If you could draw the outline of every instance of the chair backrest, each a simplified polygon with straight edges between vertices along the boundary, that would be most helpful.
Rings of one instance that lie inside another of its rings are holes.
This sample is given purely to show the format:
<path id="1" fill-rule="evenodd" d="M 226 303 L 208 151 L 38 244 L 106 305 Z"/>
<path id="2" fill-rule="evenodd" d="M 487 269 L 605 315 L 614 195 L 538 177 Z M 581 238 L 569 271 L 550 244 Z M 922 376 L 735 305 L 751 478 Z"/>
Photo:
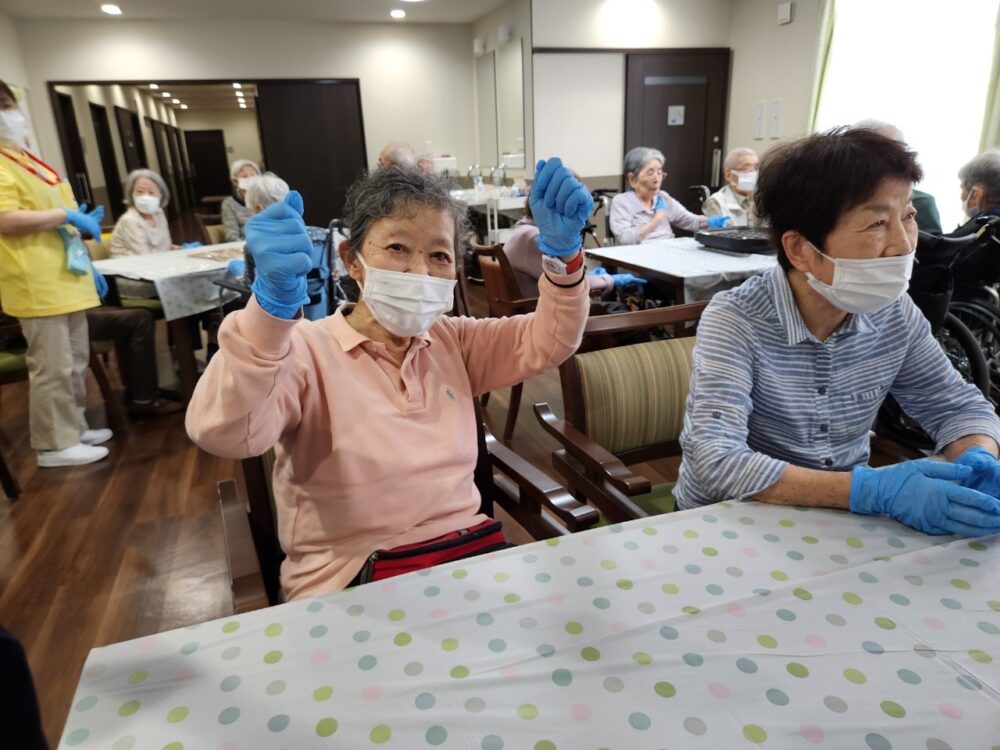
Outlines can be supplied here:
<path id="1" fill-rule="evenodd" d="M 502 245 L 485 246 L 473 245 L 472 249 L 478 256 L 491 317 L 501 317 L 514 315 L 532 311 L 537 303 L 537 296 L 523 297 L 514 271 L 505 253 Z"/>
<path id="2" fill-rule="evenodd" d="M 224 231 L 221 214 L 211 214 L 195 213 L 194 217 L 199 228 L 202 244 L 217 244 L 224 241 Z M 209 230 L 217 226 L 221 229 L 215 236 L 223 238 L 214 240 Z"/>
<path id="3" fill-rule="evenodd" d="M 207 240 L 205 244 L 213 245 L 225 242 L 225 229 L 223 224 L 215 224 L 213 225 L 206 225 L 204 228 L 206 240 Z"/>

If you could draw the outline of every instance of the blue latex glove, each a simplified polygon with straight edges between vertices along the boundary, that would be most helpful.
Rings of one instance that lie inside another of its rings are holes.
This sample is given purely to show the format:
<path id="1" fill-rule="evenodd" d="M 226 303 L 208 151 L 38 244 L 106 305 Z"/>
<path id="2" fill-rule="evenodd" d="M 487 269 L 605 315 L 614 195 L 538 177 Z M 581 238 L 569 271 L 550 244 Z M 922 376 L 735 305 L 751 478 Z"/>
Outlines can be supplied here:
<path id="1" fill-rule="evenodd" d="M 99 271 L 91 265 L 91 269 L 96 289 L 100 299 L 103 301 L 107 296 L 109 289 L 107 281 L 101 272 Z"/>
<path id="2" fill-rule="evenodd" d="M 537 243 L 542 253 L 557 257 L 574 255 L 582 245 L 581 233 L 585 226 L 593 208 L 593 199 L 582 183 L 574 177 L 569 169 L 564 166 L 558 156 L 537 162 L 535 177 L 529 197 L 530 210 L 539 229 Z"/>
<path id="3" fill-rule="evenodd" d="M 850 507 L 851 512 L 866 514 L 885 514 L 907 525 L 929 534 L 952 534 L 964 536 L 982 536 L 1000 533 L 1000 501 L 973 489 L 960 485 L 969 479 L 974 470 L 964 465 L 922 459 L 876 469 L 864 466 L 855 467 L 852 472 Z"/>
<path id="4" fill-rule="evenodd" d="M 658 193 L 655 202 L 654 200 L 653 211 L 655 213 L 667 209 L 667 205 L 663 195 Z"/>
<path id="5" fill-rule="evenodd" d="M 246 275 L 246 262 L 242 259 L 232 259 L 227 264 L 227 273 L 235 277 L 242 277 Z"/>
<path id="6" fill-rule="evenodd" d="M 182 249 L 191 249 L 195 248 L 202 247 L 202 243 L 197 241 L 187 242 L 181 245 Z"/>
<path id="7" fill-rule="evenodd" d="M 312 266 L 312 244 L 302 218 L 303 202 L 300 193 L 291 190 L 282 202 L 273 204 L 249 220 L 245 226 L 247 247 L 255 261 L 256 273 L 251 289 L 263 309 L 278 318 L 293 319 L 301 306 L 308 302 L 306 275 Z"/>
<path id="8" fill-rule="evenodd" d="M 954 463 L 972 468 L 972 474 L 966 479 L 961 482 L 962 486 L 979 491 L 994 498 L 1000 498 L 1000 462 L 985 448 L 978 446 L 974 446 L 964 451 Z"/>
<path id="9" fill-rule="evenodd" d="M 614 287 L 617 288 L 630 285 L 636 285 L 641 289 L 647 282 L 647 280 L 629 273 L 621 273 L 610 275 L 614 282 Z"/>
<path id="10" fill-rule="evenodd" d="M 93 238 L 99 242 L 101 241 L 101 223 L 104 217 L 104 208 L 101 204 L 91 212 L 87 212 L 87 203 L 81 205 L 79 209 L 66 209 L 67 223 L 84 233 L 90 234 Z"/>
<path id="11" fill-rule="evenodd" d="M 731 217 L 727 216 L 708 216 L 708 227 L 712 229 L 721 229 L 727 227 L 731 221 Z"/>

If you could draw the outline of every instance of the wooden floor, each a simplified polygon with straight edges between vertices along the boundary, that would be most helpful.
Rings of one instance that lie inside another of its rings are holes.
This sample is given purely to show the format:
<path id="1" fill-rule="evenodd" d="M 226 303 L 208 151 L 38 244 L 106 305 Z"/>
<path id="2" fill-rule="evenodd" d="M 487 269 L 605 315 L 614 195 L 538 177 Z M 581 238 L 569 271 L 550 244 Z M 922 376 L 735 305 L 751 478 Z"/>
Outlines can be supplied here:
<path id="1" fill-rule="evenodd" d="M 182 415 L 134 423 L 127 435 L 114 437 L 109 459 L 84 467 L 38 470 L 28 442 L 27 386 L 23 383 L 0 388 L 0 447 L 24 492 L 16 504 L 0 498 L 0 623 L 21 640 L 27 651 L 38 691 L 46 734 L 53 747 L 57 744 L 85 658 L 91 648 L 229 615 L 230 605 L 216 483 L 234 477 L 243 489 L 237 462 L 212 457 L 196 448 L 185 435 Z M 526 383 L 512 448 L 551 474 L 549 456 L 556 443 L 537 425 L 530 405 L 546 400 L 561 414 L 558 374 L 553 371 Z M 495 434 L 500 434 L 506 413 L 508 391 L 494 393 L 485 412 Z M 675 461 L 644 467 L 654 481 L 675 479 Z M 91 381 L 89 390 L 95 400 L 88 411 L 92 426 L 104 422 L 96 384 Z M 528 539 L 514 522 L 501 516 L 512 542 Z M 161 365 L 166 362 L 166 350 L 160 352 Z"/>

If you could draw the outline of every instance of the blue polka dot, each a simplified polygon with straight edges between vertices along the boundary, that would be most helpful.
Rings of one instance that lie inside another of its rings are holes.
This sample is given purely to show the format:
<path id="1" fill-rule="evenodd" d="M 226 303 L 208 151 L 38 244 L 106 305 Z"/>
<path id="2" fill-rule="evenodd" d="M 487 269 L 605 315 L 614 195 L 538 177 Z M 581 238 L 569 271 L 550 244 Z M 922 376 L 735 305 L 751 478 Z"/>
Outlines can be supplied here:
<path id="1" fill-rule="evenodd" d="M 494 652 L 497 653 L 504 651 L 507 647 L 506 642 L 502 639 L 497 638 L 489 641 L 488 646 L 489 649 Z"/>
<path id="2" fill-rule="evenodd" d="M 876 531 L 878 527 L 874 522 L 870 521 L 865 521 L 861 523 L 860 522 L 860 526 L 866 530 L 871 531 Z"/>
<path id="3" fill-rule="evenodd" d="M 879 644 L 875 642 L 870 641 L 866 641 L 862 643 L 863 649 L 870 654 L 879 655 L 884 653 L 884 648 Z"/>
<path id="4" fill-rule="evenodd" d="M 594 581 L 589 577 L 584 576 L 577 579 L 577 584 L 582 587 L 585 587 L 593 585 Z"/>
<path id="5" fill-rule="evenodd" d="M 722 537 L 732 540 L 738 538 L 737 532 L 730 530 L 726 530 L 722 532 Z"/>
<path id="6" fill-rule="evenodd" d="M 709 594 L 716 595 L 720 595 L 724 593 L 724 589 L 717 584 L 711 584 L 706 586 L 706 590 Z"/>
<path id="7" fill-rule="evenodd" d="M 705 522 L 710 523 L 716 523 L 718 519 L 714 515 L 706 514 L 702 518 Z"/>
<path id="8" fill-rule="evenodd" d="M 602 597 L 598 597 L 593 600 L 593 604 L 596 608 L 603 609 L 608 609 L 611 605 L 610 601 L 606 598 Z"/>
<path id="9" fill-rule="evenodd" d="M 622 532 L 622 527 L 620 523 L 616 523 L 609 526 L 607 528 L 610 533 L 614 533 L 616 534 Z"/>
<path id="10" fill-rule="evenodd" d="M 481 743 L 481 750 L 503 750 L 504 744 L 502 738 L 496 735 L 489 735 L 484 737 Z"/>
<path id="11" fill-rule="evenodd" d="M 780 609 L 776 611 L 776 615 L 782 620 L 787 622 L 791 622 L 796 620 L 796 616 L 794 612 L 786 609 Z"/>
<path id="12" fill-rule="evenodd" d="M 897 672 L 897 676 L 904 682 L 911 685 L 916 685 L 921 683 L 922 679 L 917 673 L 907 669 L 899 669 Z"/>
<path id="13" fill-rule="evenodd" d="M 695 564 L 689 564 L 685 566 L 685 570 L 690 574 L 701 574 L 701 567 Z"/>
<path id="14" fill-rule="evenodd" d="M 971 567 L 978 567 L 981 565 L 978 561 L 968 558 L 961 558 L 959 562 L 964 566 Z"/>
<path id="15" fill-rule="evenodd" d="M 377 666 L 377 660 L 375 656 L 371 655 L 364 655 L 358 661 L 358 667 L 363 670 L 370 670 Z"/>
<path id="16" fill-rule="evenodd" d="M 425 569 L 418 571 L 417 574 L 420 577 L 425 577 L 429 576 L 432 572 L 430 569 Z"/>
<path id="17" fill-rule="evenodd" d="M 435 704 L 436 700 L 433 694 L 427 692 L 423 692 L 416 696 L 415 701 L 415 705 L 418 709 L 425 710 L 432 708 Z"/>
<path id="18" fill-rule="evenodd" d="M 198 650 L 198 642 L 190 642 L 181 647 L 180 652 L 185 655 L 189 655 L 192 654 Z"/>
<path id="19" fill-rule="evenodd" d="M 277 733 L 282 731 L 287 728 L 290 722 L 290 716 L 283 714 L 279 714 L 270 718 L 267 724 L 269 731 Z"/>
<path id="20" fill-rule="evenodd" d="M 780 541 L 780 537 L 772 533 L 768 533 L 762 537 L 767 541 L 773 543 Z"/>
<path id="21" fill-rule="evenodd" d="M 542 644 L 536 648 L 537 655 L 544 657 L 551 657 L 555 653 L 555 649 L 552 645 L 546 644 Z"/>
<path id="22" fill-rule="evenodd" d="M 789 703 L 789 699 L 786 693 L 778 689 L 773 688 L 766 691 L 766 696 L 769 702 L 777 706 L 784 706 Z"/>
<path id="23" fill-rule="evenodd" d="M 664 625 L 659 631 L 661 636 L 666 639 L 673 640 L 677 639 L 679 637 L 679 633 L 676 629 L 671 626 Z"/>
<path id="24" fill-rule="evenodd" d="M 764 597 L 769 596 L 772 590 L 765 588 L 756 588 L 752 591 L 759 596 Z"/>
<path id="25" fill-rule="evenodd" d="M 804 559 L 804 555 L 800 552 L 793 550 L 787 553 L 788 557 L 793 560 L 800 561 Z"/>
<path id="26" fill-rule="evenodd" d="M 634 541 L 626 541 L 623 546 L 627 549 L 633 551 L 639 549 L 639 544 Z"/>
<path id="27" fill-rule="evenodd" d="M 977 691 L 982 688 L 982 684 L 979 680 L 972 676 L 963 674 L 957 678 L 957 682 L 963 687 L 967 689 Z"/>
<path id="28" fill-rule="evenodd" d="M 897 549 L 901 549 L 905 547 L 905 543 L 900 539 L 896 537 L 889 537 L 886 542 L 892 547 Z"/>
<path id="29" fill-rule="evenodd" d="M 428 729 L 425 735 L 425 738 L 428 744 L 434 746 L 441 745 L 447 740 L 448 734 L 445 728 L 438 725 L 434 725 Z"/>
<path id="30" fill-rule="evenodd" d="M 66 738 L 66 744 L 73 746 L 78 745 L 85 741 L 89 736 L 89 730 L 85 728 L 78 728 L 69 733 Z"/>
<path id="31" fill-rule="evenodd" d="M 370 637 L 371 633 L 366 630 L 361 630 L 354 633 L 352 637 L 354 641 L 361 643 L 366 642 Z"/>
<path id="32" fill-rule="evenodd" d="M 310 629 L 309 633 L 311 637 L 315 638 L 319 638 L 324 636 L 328 632 L 328 628 L 323 625 L 317 625 Z"/>
<path id="33" fill-rule="evenodd" d="M 317 601 L 315 601 L 310 603 L 307 607 L 308 612 L 316 613 L 320 611 L 324 608 L 324 603 Z"/>
<path id="34" fill-rule="evenodd" d="M 541 572 L 535 575 L 534 577 L 536 581 L 542 583 L 548 583 L 551 579 L 551 575 L 547 573 Z"/>
<path id="35" fill-rule="evenodd" d="M 477 623 L 481 626 L 488 626 L 493 624 L 494 620 L 492 615 L 484 612 L 479 614 L 476 619 Z"/>
<path id="36" fill-rule="evenodd" d="M 686 653 L 683 657 L 684 662 L 690 666 L 694 667 L 698 667 L 702 665 L 705 659 L 699 654 L 693 653 Z"/>
<path id="37" fill-rule="evenodd" d="M 83 698 L 76 703 L 75 710 L 80 712 L 87 711 L 94 707 L 98 702 L 98 698 L 92 695 Z"/>
<path id="38" fill-rule="evenodd" d="M 642 731 L 650 729 L 651 721 L 647 714 L 640 712 L 635 712 L 630 714 L 628 719 L 629 723 L 634 729 Z"/>
<path id="39" fill-rule="evenodd" d="M 220 684 L 220 690 L 227 692 L 231 692 L 237 689 L 241 683 L 241 677 L 234 675 L 230 675 L 223 679 Z"/>
<path id="40" fill-rule="evenodd" d="M 757 664 L 752 660 L 748 658 L 739 658 L 736 663 L 738 670 L 747 674 L 753 674 L 757 672 L 758 668 Z"/>
<path id="41" fill-rule="evenodd" d="M 859 574 L 859 579 L 864 582 L 872 584 L 877 583 L 879 579 L 875 576 L 867 571 L 864 571 Z"/>
<path id="42" fill-rule="evenodd" d="M 440 592 L 440 588 L 437 586 L 430 586 L 424 589 L 424 595 L 428 597 L 436 597 Z"/>
<path id="43" fill-rule="evenodd" d="M 533 563 L 537 562 L 538 558 L 536 554 L 530 553 L 522 556 L 522 560 L 526 563 Z"/>
<path id="44" fill-rule="evenodd" d="M 893 594 L 888 598 L 894 603 L 901 606 L 906 606 L 910 604 L 910 600 L 906 596 L 899 594 Z"/>
<path id="45" fill-rule="evenodd" d="M 950 598 L 943 598 L 939 601 L 944 607 L 955 610 L 963 608 L 962 607 L 961 603 L 954 599 Z"/>
<path id="46" fill-rule="evenodd" d="M 986 621 L 982 621 L 977 623 L 977 627 L 983 632 L 993 635 L 1000 635 L 1000 628 L 995 624 L 991 622 Z"/>
<path id="47" fill-rule="evenodd" d="M 890 741 L 880 734 L 874 733 L 870 733 L 865 736 L 865 742 L 871 750 L 892 750 L 892 745 Z"/>

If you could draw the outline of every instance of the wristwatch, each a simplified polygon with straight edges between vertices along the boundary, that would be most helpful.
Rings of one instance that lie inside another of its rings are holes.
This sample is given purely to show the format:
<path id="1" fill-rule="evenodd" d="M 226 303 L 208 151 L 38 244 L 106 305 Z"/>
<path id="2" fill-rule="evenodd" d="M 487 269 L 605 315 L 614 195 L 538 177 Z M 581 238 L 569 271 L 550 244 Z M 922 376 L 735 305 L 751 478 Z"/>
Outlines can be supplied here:
<path id="1" fill-rule="evenodd" d="M 559 276 L 565 276 L 571 274 L 584 265 L 584 254 L 581 249 L 568 264 L 558 257 L 543 254 L 542 261 L 542 268 L 546 273 Z"/>

